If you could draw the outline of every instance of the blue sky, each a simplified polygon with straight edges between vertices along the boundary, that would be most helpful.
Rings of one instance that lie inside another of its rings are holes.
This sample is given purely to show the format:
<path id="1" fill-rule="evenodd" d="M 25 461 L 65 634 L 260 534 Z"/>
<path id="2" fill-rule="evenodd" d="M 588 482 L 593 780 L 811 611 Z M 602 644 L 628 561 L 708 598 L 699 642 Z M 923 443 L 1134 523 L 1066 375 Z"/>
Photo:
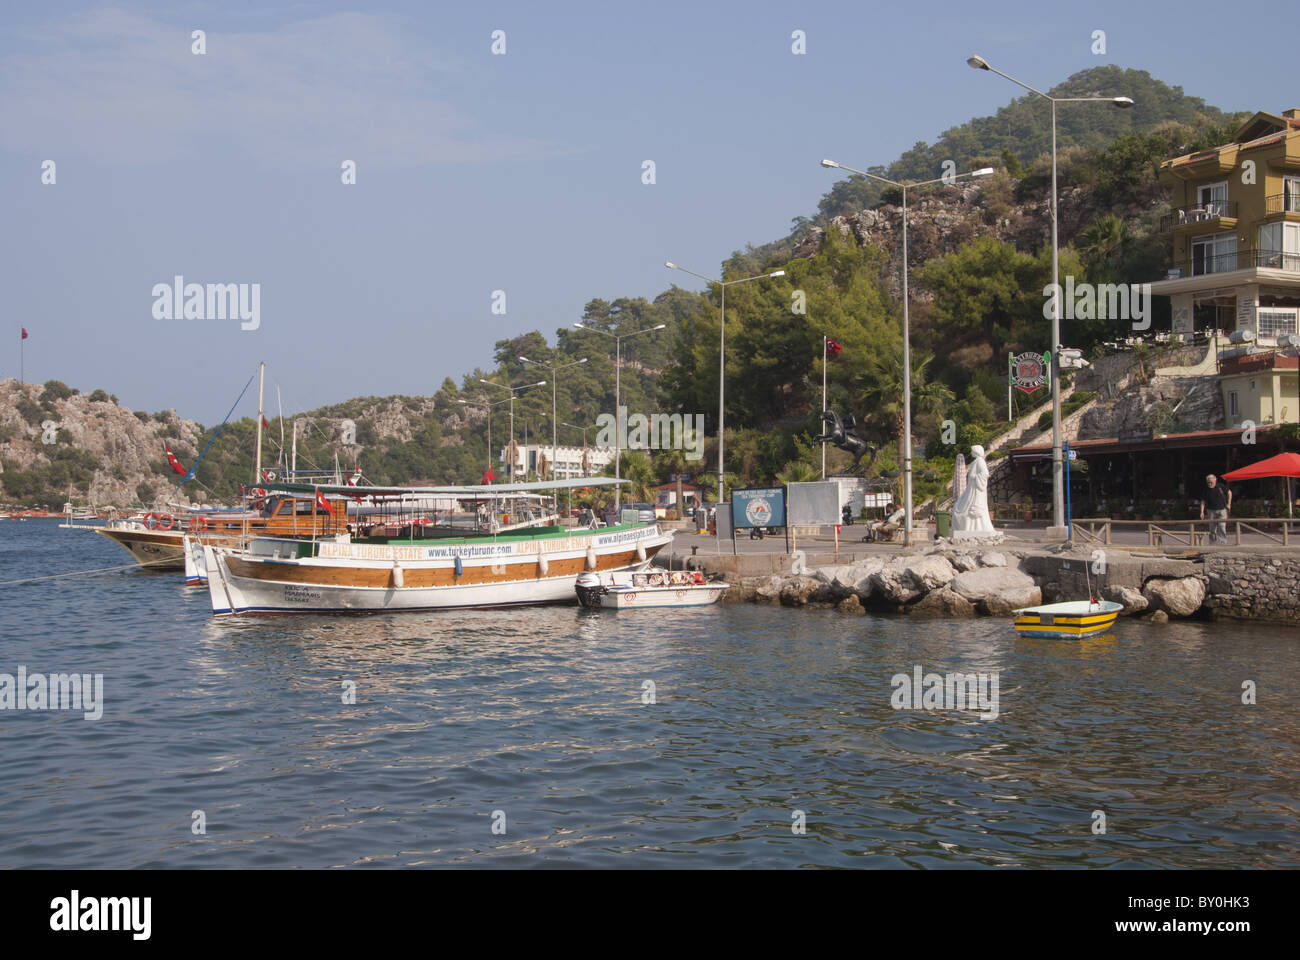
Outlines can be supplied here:
<path id="1" fill-rule="evenodd" d="M 964 65 L 971 52 L 1041 89 L 1100 62 L 1136 67 L 1228 110 L 1297 107 L 1292 34 L 1277 28 L 1279 6 L 1237 2 L 1230 18 L 1209 3 L 941 3 L 922 4 L 670 3 L 367 3 L 4 4 L 0 17 L 0 251 L 4 264 L 0 377 L 18 375 L 18 327 L 27 326 L 26 378 L 108 390 L 134 409 L 169 408 L 208 424 L 219 421 L 260 359 L 290 412 L 365 394 L 426 393 L 490 359 L 494 341 L 536 328 L 548 335 L 575 320 L 591 297 L 652 296 L 687 276 L 664 269 L 665 259 L 711 275 L 732 250 L 785 236 L 792 216 L 810 215 L 834 178 L 817 163 L 825 155 L 857 167 L 888 163 L 913 144 L 1010 102 L 1020 89 Z M 261 283 L 261 328 L 244 332 L 236 320 L 155 320 L 151 290 L 179 273 L 192 283 Z M 1249 69 L 1214 71 L 1206 65 L 1239 61 L 1250 50 Z M 506 315 L 491 313 L 493 290 L 506 290 Z M 1107 55 L 1090 53 L 1096 29 L 1106 30 Z M 357 184 L 340 183 L 345 159 L 357 164 Z M 55 160 L 57 183 L 40 183 L 44 160 Z M 506 54 L 493 56 L 491 33 L 505 30 Z M 806 55 L 790 52 L 795 29 L 806 32 Z M 190 52 L 195 29 L 206 31 L 206 54 Z M 656 164 L 656 184 L 641 183 L 645 159 Z"/>

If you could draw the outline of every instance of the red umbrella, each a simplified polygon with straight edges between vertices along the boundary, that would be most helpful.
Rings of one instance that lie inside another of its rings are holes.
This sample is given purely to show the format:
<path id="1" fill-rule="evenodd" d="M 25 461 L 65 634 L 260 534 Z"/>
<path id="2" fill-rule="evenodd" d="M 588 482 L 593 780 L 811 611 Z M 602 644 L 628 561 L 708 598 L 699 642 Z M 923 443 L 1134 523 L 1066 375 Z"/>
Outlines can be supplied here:
<path id="1" fill-rule="evenodd" d="M 1222 478 L 1229 481 L 1269 477 L 1300 477 L 1300 454 L 1292 453 L 1283 453 L 1224 474 Z"/>
<path id="2" fill-rule="evenodd" d="M 1224 474 L 1222 479 L 1230 481 L 1270 477 L 1284 477 L 1291 478 L 1300 477 L 1300 454 L 1287 452 Z M 1293 499 L 1290 492 L 1290 481 L 1287 480 L 1287 491 L 1288 518 L 1293 516 Z"/>

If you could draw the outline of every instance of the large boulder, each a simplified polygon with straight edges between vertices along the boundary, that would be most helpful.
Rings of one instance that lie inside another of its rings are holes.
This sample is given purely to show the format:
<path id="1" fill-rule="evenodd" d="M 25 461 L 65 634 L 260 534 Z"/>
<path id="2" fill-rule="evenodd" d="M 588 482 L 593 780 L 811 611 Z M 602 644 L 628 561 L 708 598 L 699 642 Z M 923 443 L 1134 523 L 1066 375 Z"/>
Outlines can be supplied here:
<path id="1" fill-rule="evenodd" d="M 754 602 L 762 604 L 779 604 L 781 600 L 781 579 L 773 575 L 767 581 L 756 588 L 754 596 Z"/>
<path id="2" fill-rule="evenodd" d="M 858 598 L 855 594 L 851 594 L 838 602 L 835 609 L 842 614 L 851 615 L 862 615 L 866 612 Z"/>
<path id="3" fill-rule="evenodd" d="M 909 614 L 925 615 L 948 618 L 966 618 L 976 616 L 975 605 L 946 586 L 929 592 L 921 599 L 907 608 Z"/>
<path id="4" fill-rule="evenodd" d="M 1140 592 L 1119 584 L 1111 584 L 1106 587 L 1103 592 L 1104 599 L 1119 603 L 1123 606 L 1122 614 L 1127 615 L 1133 615 L 1144 612 L 1149 607 L 1149 601 Z"/>
<path id="5" fill-rule="evenodd" d="M 1015 568 L 1005 567 L 986 567 L 981 569 L 958 574 L 951 582 L 950 589 L 978 607 L 982 612 L 996 616 L 1005 615 L 1018 608 L 1036 605 L 1042 602 L 1042 593 L 1032 576 Z"/>
<path id="6" fill-rule="evenodd" d="M 872 574 L 870 579 L 874 590 L 887 600 L 896 603 L 908 603 L 932 590 L 945 585 L 951 581 L 955 572 L 952 566 L 942 555 L 931 555 L 918 557 L 901 557 L 890 561 L 877 572 Z"/>
<path id="7" fill-rule="evenodd" d="M 874 587 L 871 580 L 872 576 L 883 568 L 886 562 L 884 558 L 878 557 L 871 557 L 840 568 L 835 580 L 835 586 L 843 588 L 856 594 L 861 600 L 865 601 L 871 597 L 874 591 Z"/>
<path id="8" fill-rule="evenodd" d="M 828 592 L 828 585 L 814 576 L 797 575 L 781 581 L 779 596 L 780 603 L 784 606 L 803 606 L 811 600 L 825 600 L 824 594 Z"/>
<path id="9" fill-rule="evenodd" d="M 980 563 L 985 567 L 1007 567 L 1007 558 L 1003 553 L 997 552 L 989 552 L 980 556 Z"/>
<path id="10" fill-rule="evenodd" d="M 1164 611 L 1173 617 L 1189 617 L 1196 613 L 1200 608 L 1205 599 L 1206 589 L 1204 581 L 1197 577 L 1184 577 L 1176 579 L 1150 579 L 1143 587 L 1142 593 L 1152 608 Z"/>

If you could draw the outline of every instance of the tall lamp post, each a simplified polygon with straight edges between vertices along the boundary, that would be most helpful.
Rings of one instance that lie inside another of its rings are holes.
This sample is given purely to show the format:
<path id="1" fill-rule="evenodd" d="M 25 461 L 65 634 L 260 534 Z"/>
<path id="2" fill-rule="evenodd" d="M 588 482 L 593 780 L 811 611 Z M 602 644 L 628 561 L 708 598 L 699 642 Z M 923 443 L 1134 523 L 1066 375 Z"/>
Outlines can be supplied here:
<path id="1" fill-rule="evenodd" d="M 570 423 L 565 422 L 561 424 L 574 429 L 582 431 L 583 437 L 583 459 L 582 468 L 586 476 L 585 472 L 588 468 L 587 457 L 587 433 L 588 427 L 575 425 Z M 568 495 L 569 509 L 572 510 L 572 486 L 568 491 Z"/>
<path id="2" fill-rule="evenodd" d="M 553 431 L 551 454 L 550 460 L 552 476 L 554 476 L 558 445 L 557 436 L 558 425 L 557 410 L 557 371 L 564 368 L 588 363 L 588 358 L 584 357 L 576 361 L 559 365 L 551 364 L 546 364 L 540 361 L 535 361 L 521 355 L 517 358 L 524 363 L 547 367 L 551 370 L 551 384 L 553 388 L 553 402 L 552 419 Z"/>
<path id="3" fill-rule="evenodd" d="M 902 369 L 904 412 L 904 461 L 902 466 L 904 479 L 904 546 L 910 546 L 913 526 L 913 487 L 911 417 L 910 322 L 909 311 L 909 281 L 907 215 L 907 189 L 942 182 L 951 182 L 957 179 L 986 177 L 994 173 L 993 168 L 983 168 L 965 173 L 918 182 L 899 182 L 849 167 L 828 159 L 822 159 L 821 166 L 850 172 L 899 188 L 902 192 L 902 289 L 903 311 L 903 350 Z"/>
<path id="4" fill-rule="evenodd" d="M 531 387 L 546 385 L 547 381 L 543 380 L 514 387 L 479 378 L 481 383 L 510 391 L 509 401 L 510 405 L 510 443 L 513 444 L 514 438 L 514 399 L 516 394 Z M 509 479 L 513 484 L 514 475 L 515 455 L 511 449 L 509 461 Z"/>
<path id="5" fill-rule="evenodd" d="M 491 469 L 491 408 L 497 405 L 509 402 L 509 400 L 502 400 L 488 403 L 468 401 L 458 398 L 457 403 L 468 406 L 479 408 L 487 411 L 487 445 L 488 469 L 489 473 Z"/>
<path id="6" fill-rule="evenodd" d="M 730 281 L 710 278 L 668 261 L 664 263 L 667 268 L 679 270 L 712 284 L 717 284 L 720 288 L 720 368 L 719 391 L 718 456 L 718 503 L 722 504 L 724 497 L 724 422 L 725 418 L 724 401 L 725 377 L 725 294 L 727 286 L 763 279 L 780 277 L 785 275 L 784 269 L 749 277 L 735 279 Z"/>
<path id="7" fill-rule="evenodd" d="M 1051 347 L 1053 438 L 1052 468 L 1053 490 L 1053 528 L 1048 531 L 1048 539 L 1064 539 L 1067 534 L 1064 509 L 1061 416 L 1059 388 L 1060 316 L 1061 312 L 1059 274 L 1057 170 L 1056 125 L 1057 103 L 1090 102 L 1109 103 L 1120 109 L 1131 108 L 1135 102 L 1129 97 L 1077 97 L 1061 98 L 1053 97 L 994 68 L 981 56 L 973 55 L 966 60 L 967 64 L 974 69 L 992 72 L 1051 102 L 1052 144 L 1051 227 L 1052 259 L 1052 343 Z"/>
<path id="8" fill-rule="evenodd" d="M 619 334 L 575 322 L 573 327 L 610 336 L 616 340 L 616 394 L 615 427 L 616 452 L 615 456 L 616 480 L 621 480 L 621 438 L 620 434 L 621 378 L 621 340 L 665 328 L 666 324 L 660 324 L 627 334 Z M 615 511 L 619 509 L 621 502 L 621 484 L 615 484 Z"/>

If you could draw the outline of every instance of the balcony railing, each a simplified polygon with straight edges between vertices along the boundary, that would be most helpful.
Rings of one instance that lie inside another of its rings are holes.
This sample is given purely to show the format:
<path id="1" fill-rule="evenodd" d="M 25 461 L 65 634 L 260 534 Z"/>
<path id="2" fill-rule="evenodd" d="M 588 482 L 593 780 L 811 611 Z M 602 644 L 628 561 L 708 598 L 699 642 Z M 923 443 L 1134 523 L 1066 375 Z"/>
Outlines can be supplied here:
<path id="1" fill-rule="evenodd" d="M 1252 267 L 1300 272 L 1300 253 L 1260 250 L 1210 256 L 1204 256 L 1176 262 L 1168 272 L 1167 279 L 1173 279 L 1219 273 Z"/>
<path id="2" fill-rule="evenodd" d="M 1217 201 L 1174 208 L 1170 215 L 1162 216 L 1160 232 L 1169 232 L 1175 228 L 1191 224 L 1209 224 L 1222 218 L 1237 218 L 1238 201 Z"/>
<path id="3" fill-rule="evenodd" d="M 1300 271 L 1300 253 L 1261 250 L 1254 253 L 1254 265 L 1258 267 L 1291 271 Z"/>
<path id="4" fill-rule="evenodd" d="M 1291 192 L 1266 197 L 1266 215 L 1288 212 L 1293 213 L 1300 213 L 1300 191 L 1289 191 Z"/>

